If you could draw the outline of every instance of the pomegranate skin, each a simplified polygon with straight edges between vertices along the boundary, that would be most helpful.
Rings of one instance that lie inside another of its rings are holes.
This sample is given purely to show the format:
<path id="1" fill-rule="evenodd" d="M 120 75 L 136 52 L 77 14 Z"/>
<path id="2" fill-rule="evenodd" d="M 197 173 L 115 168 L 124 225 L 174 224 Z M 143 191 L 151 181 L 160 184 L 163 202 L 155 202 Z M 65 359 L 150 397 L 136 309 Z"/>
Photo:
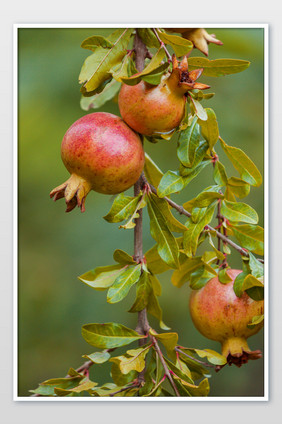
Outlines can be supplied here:
<path id="1" fill-rule="evenodd" d="M 172 61 L 173 67 L 172 72 L 169 72 L 163 76 L 159 85 L 155 86 L 142 81 L 137 84 L 132 86 L 124 84 L 121 88 L 118 101 L 121 115 L 124 120 L 132 129 L 141 134 L 148 136 L 152 136 L 160 134 L 169 134 L 180 125 L 185 113 L 186 94 L 189 90 L 198 89 L 202 90 L 210 88 L 208 85 L 196 82 L 202 73 L 204 68 L 196 69 L 188 73 L 188 62 L 185 56 L 179 64 L 175 56 L 173 56 Z"/>
<path id="2" fill-rule="evenodd" d="M 121 89 L 118 102 L 121 115 L 125 122 L 132 128 L 139 133 L 145 135 L 150 136 L 173 131 L 180 123 L 183 117 L 186 100 L 184 93 L 174 93 L 167 83 L 167 78 L 164 78 L 158 86 L 153 86 L 143 81 L 133 86 L 124 84 Z"/>
<path id="3" fill-rule="evenodd" d="M 75 122 L 67 131 L 63 139 L 61 147 L 61 156 L 64 164 L 71 175 L 70 179 L 65 183 L 53 190 L 50 194 L 56 201 L 60 198 L 65 197 L 68 206 L 67 211 L 72 210 L 77 204 L 84 212 L 84 206 L 85 198 L 90 190 L 106 194 L 116 194 L 126 190 L 134 184 L 138 179 L 144 167 L 144 151 L 140 137 L 119 117 L 109 113 L 99 112 L 86 115 Z"/>
<path id="4" fill-rule="evenodd" d="M 251 352 L 248 346 L 246 339 L 255 334 L 262 328 L 263 323 L 257 325 L 252 328 L 247 327 L 254 316 L 262 315 L 264 310 L 264 302 L 251 299 L 245 292 L 240 298 L 235 295 L 233 288 L 235 277 L 243 271 L 229 269 L 228 273 L 232 280 L 229 284 L 221 284 L 216 276 L 212 279 L 201 289 L 192 291 L 190 298 L 189 306 L 192 320 L 195 326 L 201 334 L 210 339 L 220 342 L 222 346 L 222 354 L 227 357 L 228 363 L 234 363 L 239 367 L 249 359 L 257 359 L 262 356 L 260 351 Z"/>

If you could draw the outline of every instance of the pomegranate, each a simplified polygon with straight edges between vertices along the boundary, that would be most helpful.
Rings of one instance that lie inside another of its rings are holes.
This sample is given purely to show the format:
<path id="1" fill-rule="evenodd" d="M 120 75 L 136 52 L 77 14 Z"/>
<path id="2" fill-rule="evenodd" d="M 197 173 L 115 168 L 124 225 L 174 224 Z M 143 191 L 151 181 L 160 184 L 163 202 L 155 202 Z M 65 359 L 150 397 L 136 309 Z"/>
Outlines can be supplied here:
<path id="1" fill-rule="evenodd" d="M 246 327 L 251 321 L 253 316 L 263 315 L 264 301 L 254 301 L 244 292 L 240 298 L 235 295 L 233 288 L 234 280 L 242 271 L 231 269 L 227 272 L 232 279 L 229 283 L 225 284 L 220 283 L 217 277 L 212 278 L 201 290 L 193 290 L 190 297 L 190 312 L 194 324 L 201 334 L 210 339 L 220 342 L 222 346 L 222 353 L 227 359 L 230 366 L 233 363 L 239 367 L 250 359 L 257 359 L 261 357 L 261 351 L 251 351 L 248 346 L 246 339 L 259 331 L 263 325 L 263 323 L 257 325 L 252 328 Z"/>
<path id="2" fill-rule="evenodd" d="M 118 102 L 121 115 L 125 122 L 138 133 L 149 136 L 165 133 L 170 133 L 180 124 L 184 115 L 186 99 L 185 95 L 189 90 L 196 89 L 205 89 L 210 87 L 204 84 L 198 83 L 196 81 L 202 73 L 203 69 L 199 69 L 188 72 L 188 62 L 186 57 L 181 61 L 180 66 L 174 55 L 173 60 L 173 71 L 165 74 L 162 78 L 160 84 L 156 86 L 143 81 L 133 86 L 124 84 L 121 89 Z"/>
<path id="3" fill-rule="evenodd" d="M 138 179 L 143 169 L 144 163 L 144 153 L 142 143 L 139 136 L 119 117 L 109 113 L 98 112 L 86 115 L 75 122 L 67 131 L 63 139 L 61 147 L 61 156 L 64 164 L 71 175 L 66 182 L 51 191 L 50 196 L 55 200 L 65 197 L 67 207 L 66 212 L 71 211 L 77 204 L 83 213 L 85 209 L 85 199 L 90 190 L 106 194 L 117 194 L 131 187 Z"/>

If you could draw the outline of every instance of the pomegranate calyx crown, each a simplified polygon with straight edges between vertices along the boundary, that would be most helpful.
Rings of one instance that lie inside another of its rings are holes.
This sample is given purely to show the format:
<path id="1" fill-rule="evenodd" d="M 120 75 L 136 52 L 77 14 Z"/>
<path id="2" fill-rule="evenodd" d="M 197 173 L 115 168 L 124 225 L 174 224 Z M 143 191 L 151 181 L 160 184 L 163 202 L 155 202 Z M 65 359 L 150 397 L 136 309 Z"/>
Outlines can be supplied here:
<path id="1" fill-rule="evenodd" d="M 202 90 L 210 88 L 210 86 L 205 84 L 196 82 L 196 81 L 201 75 L 203 71 L 203 68 L 196 69 L 189 72 L 188 69 L 188 61 L 185 55 L 179 64 L 175 54 L 172 58 L 172 63 L 173 67 L 172 72 L 169 78 L 169 82 L 173 85 L 176 90 L 178 89 L 183 94 L 191 90 L 196 89 Z"/>

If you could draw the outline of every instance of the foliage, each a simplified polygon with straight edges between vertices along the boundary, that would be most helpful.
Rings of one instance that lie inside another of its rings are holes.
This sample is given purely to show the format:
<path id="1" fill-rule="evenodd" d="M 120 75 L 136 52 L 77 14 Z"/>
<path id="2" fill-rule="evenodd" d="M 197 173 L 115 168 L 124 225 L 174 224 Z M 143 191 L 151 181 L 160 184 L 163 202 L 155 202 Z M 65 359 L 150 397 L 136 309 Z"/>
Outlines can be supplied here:
<path id="1" fill-rule="evenodd" d="M 79 277 L 81 281 L 96 290 L 107 290 L 106 301 L 111 304 L 123 301 L 135 285 L 136 295 L 129 313 L 139 313 L 145 310 L 159 321 L 159 325 L 163 333 L 159 333 L 149 326 L 141 332 L 117 323 L 93 323 L 82 326 L 82 335 L 88 344 L 102 350 L 83 356 L 88 360 L 79 370 L 70 369 L 66 377 L 46 380 L 31 392 L 39 396 L 137 396 L 149 397 L 186 396 L 207 396 L 209 392 L 208 367 L 226 365 L 226 358 L 212 350 L 183 347 L 178 342 L 179 334 L 170 330 L 163 321 L 163 313 L 158 299 L 161 295 L 162 287 L 156 275 L 169 269 L 173 270 L 171 281 L 176 288 L 188 284 L 192 290 L 199 290 L 214 276 L 218 275 L 220 282 L 226 285 L 230 280 L 228 273 L 228 256 L 232 253 L 228 246 L 233 238 L 241 244 L 232 243 L 242 255 L 242 272 L 236 279 L 234 285 L 235 294 L 239 297 L 245 292 L 255 301 L 263 299 L 263 261 L 253 255 L 263 256 L 263 228 L 258 225 L 259 219 L 257 212 L 249 205 L 238 200 L 244 198 L 249 194 L 251 186 L 258 187 L 262 182 L 261 174 L 251 159 L 240 149 L 226 143 L 221 137 L 215 110 L 203 106 L 212 96 L 197 89 L 187 92 L 187 106 L 182 122 L 174 132 L 178 137 L 176 153 L 179 163 L 178 169 L 163 173 L 147 153 L 143 174 L 140 178 L 142 189 L 136 196 L 129 196 L 122 193 L 116 196 L 108 213 L 104 218 L 109 223 L 118 223 L 121 229 L 130 230 L 135 228 L 142 209 L 147 210 L 150 222 L 150 234 L 156 243 L 140 260 L 119 249 L 114 252 L 113 258 L 116 263 L 90 270 Z M 165 74 L 171 70 L 171 49 L 177 58 L 188 55 L 193 48 L 193 42 L 180 35 L 173 35 L 162 29 L 131 29 L 122 28 L 115 31 L 107 37 L 93 36 L 83 41 L 80 46 L 93 52 L 85 60 L 79 76 L 81 87 L 81 106 L 83 110 L 95 109 L 115 98 L 122 84 L 134 85 L 143 80 L 152 85 L 158 85 Z M 250 62 L 234 59 L 210 59 L 192 56 L 188 61 L 189 70 L 203 69 L 202 76 L 217 77 L 238 73 L 248 68 Z M 185 189 L 207 166 L 211 168 L 214 184 L 203 189 L 180 206 L 170 202 L 170 196 Z M 90 366 L 96 367 L 106 362 L 111 362 L 111 381 L 102 385 L 90 380 L 89 373 Z M 135 67 L 135 60 L 138 53 L 134 48 L 133 40 L 138 34 L 148 51 L 144 69 L 138 73 Z M 239 175 L 229 176 L 216 150 L 219 143 L 224 154 Z M 117 349 L 137 341 L 139 348 L 127 348 L 115 356 L 110 355 Z M 162 143 L 172 135 L 161 135 L 146 141 Z M 185 216 L 186 220 L 183 224 L 172 212 L 173 207 Z M 249 326 L 259 324 L 263 317 L 254 317 Z M 216 227 L 210 226 L 214 219 L 218 220 Z M 200 254 L 198 248 L 202 243 L 204 247 Z"/>

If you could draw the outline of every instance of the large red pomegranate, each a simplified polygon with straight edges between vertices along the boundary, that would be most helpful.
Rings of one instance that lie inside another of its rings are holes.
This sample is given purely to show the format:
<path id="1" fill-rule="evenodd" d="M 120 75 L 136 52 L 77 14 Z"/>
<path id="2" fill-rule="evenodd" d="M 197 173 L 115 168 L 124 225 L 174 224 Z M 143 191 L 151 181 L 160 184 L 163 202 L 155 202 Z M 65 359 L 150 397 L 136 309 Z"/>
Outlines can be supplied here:
<path id="1" fill-rule="evenodd" d="M 232 280 L 230 283 L 224 284 L 220 283 L 217 276 L 213 278 L 201 289 L 192 291 L 189 304 L 191 316 L 194 324 L 201 334 L 210 339 L 220 342 L 222 346 L 222 354 L 227 358 L 227 362 L 231 365 L 233 363 L 239 367 L 250 359 L 257 359 L 261 357 L 261 352 L 258 350 L 252 352 L 249 348 L 246 339 L 259 331 L 263 325 L 262 323 L 251 328 L 247 327 L 254 316 L 262 315 L 264 308 L 264 302 L 251 299 L 245 292 L 239 299 L 234 292 L 233 287 L 235 277 L 243 271 L 231 269 L 227 271 Z"/>
<path id="2" fill-rule="evenodd" d="M 188 72 L 188 64 L 186 56 L 179 65 L 177 60 L 174 56 L 173 61 L 173 70 L 164 75 L 159 85 L 155 86 L 143 81 L 133 86 L 124 84 L 121 89 L 118 100 L 120 112 L 123 119 L 129 126 L 137 132 L 144 135 L 151 136 L 171 132 L 180 124 L 184 114 L 186 99 L 185 93 L 193 89 L 205 89 L 210 87 L 206 85 L 194 81 L 201 75 L 203 69 L 199 69 Z"/>
<path id="3" fill-rule="evenodd" d="M 99 112 L 86 115 L 75 122 L 67 131 L 63 139 L 61 147 L 61 156 L 64 164 L 72 176 L 63 184 L 51 191 L 50 196 L 57 200 L 64 196 L 67 204 L 67 213 L 77 205 L 81 208 L 81 212 L 85 210 L 85 199 L 90 190 L 106 194 L 116 194 L 126 190 L 134 184 L 138 179 L 142 171 L 144 164 L 144 153 L 142 143 L 139 136 L 119 117 L 109 113 Z"/>

